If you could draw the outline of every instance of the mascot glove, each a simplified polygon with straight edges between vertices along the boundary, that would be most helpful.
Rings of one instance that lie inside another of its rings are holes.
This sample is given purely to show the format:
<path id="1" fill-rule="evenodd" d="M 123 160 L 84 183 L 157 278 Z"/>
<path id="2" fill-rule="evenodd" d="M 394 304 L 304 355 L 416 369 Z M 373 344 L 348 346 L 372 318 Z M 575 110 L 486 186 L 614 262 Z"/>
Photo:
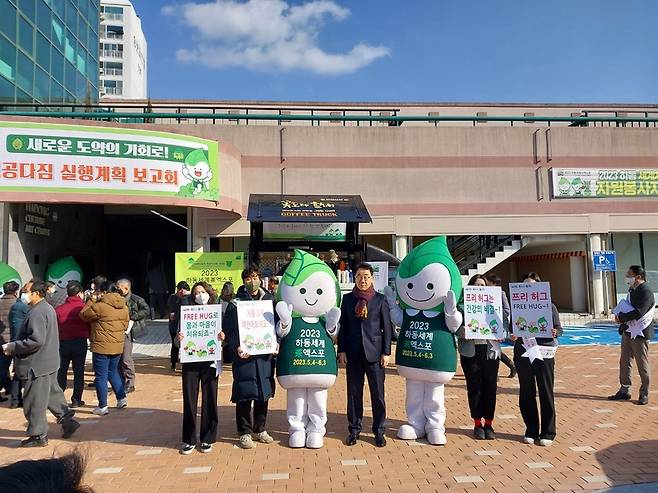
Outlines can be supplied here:
<path id="1" fill-rule="evenodd" d="M 276 306 L 276 311 L 279 316 L 280 322 L 283 328 L 289 328 L 292 322 L 292 315 L 293 309 L 292 305 L 287 303 L 284 301 L 279 301 Z"/>
<path id="2" fill-rule="evenodd" d="M 447 293 L 444 303 L 444 308 L 446 324 L 449 330 L 454 333 L 457 331 L 462 324 L 463 320 L 462 314 L 457 309 L 457 304 L 455 295 L 453 291 L 449 290 Z"/>
<path id="3" fill-rule="evenodd" d="M 341 310 L 336 307 L 332 307 L 325 316 L 325 325 L 327 332 L 331 335 L 335 335 L 337 331 L 341 315 Z"/>
<path id="4" fill-rule="evenodd" d="M 383 293 L 390 307 L 396 304 L 396 295 L 394 291 L 390 286 L 386 286 L 383 291 Z"/>

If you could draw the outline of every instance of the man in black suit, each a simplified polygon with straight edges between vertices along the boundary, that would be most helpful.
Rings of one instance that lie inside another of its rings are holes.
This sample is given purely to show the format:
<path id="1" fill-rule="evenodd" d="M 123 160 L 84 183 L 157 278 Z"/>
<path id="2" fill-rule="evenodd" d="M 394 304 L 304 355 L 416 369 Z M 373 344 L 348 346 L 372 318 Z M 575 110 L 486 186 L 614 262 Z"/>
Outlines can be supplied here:
<path id="1" fill-rule="evenodd" d="M 340 364 L 346 365 L 347 383 L 349 435 L 345 443 L 350 446 L 356 444 L 362 427 L 363 415 L 363 397 L 364 375 L 367 376 L 371 397 L 373 416 L 373 430 L 376 446 L 382 447 L 386 445 L 384 422 L 386 417 L 386 410 L 384 389 L 385 369 L 389 361 L 391 351 L 392 329 L 388 305 L 385 296 L 376 292 L 373 285 L 373 269 L 368 263 L 361 263 L 356 269 L 354 290 L 342 298 L 340 328 L 338 336 L 338 359 Z"/>

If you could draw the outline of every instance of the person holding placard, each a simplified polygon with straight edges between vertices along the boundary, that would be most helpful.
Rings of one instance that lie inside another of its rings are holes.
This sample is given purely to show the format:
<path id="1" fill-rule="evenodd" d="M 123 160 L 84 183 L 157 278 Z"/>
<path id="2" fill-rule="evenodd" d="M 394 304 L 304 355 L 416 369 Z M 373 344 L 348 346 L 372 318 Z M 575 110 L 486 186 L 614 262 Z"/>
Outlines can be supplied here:
<path id="1" fill-rule="evenodd" d="M 201 281 L 193 285 L 191 294 L 182 299 L 179 307 L 178 318 L 180 325 L 178 339 L 181 344 L 181 354 L 185 353 L 191 356 L 197 356 L 199 361 L 182 362 L 183 416 L 182 441 L 181 454 L 188 455 L 192 453 L 196 447 L 196 423 L 199 388 L 201 389 L 202 400 L 200 438 L 201 443 L 199 447 L 201 453 L 210 453 L 216 440 L 218 425 L 217 395 L 218 389 L 218 382 L 221 360 L 217 361 L 207 360 L 206 352 L 212 352 L 212 347 L 218 347 L 213 337 L 205 346 L 209 349 L 203 349 L 191 340 L 185 344 L 188 325 L 193 333 L 206 332 L 203 328 L 213 321 L 206 316 L 201 316 L 201 311 L 190 311 L 187 315 L 186 307 L 194 306 L 217 305 L 218 299 L 214 289 L 208 283 Z M 215 335 L 219 342 L 224 339 L 224 334 L 220 329 Z"/>
<path id="2" fill-rule="evenodd" d="M 504 330 L 502 322 L 502 307 L 500 289 L 493 287 L 488 288 L 485 277 L 478 274 L 470 279 L 468 286 L 483 288 L 478 291 L 465 289 L 463 310 L 464 314 L 464 323 L 457 332 L 460 360 L 466 381 L 469 406 L 471 416 L 474 421 L 474 438 L 479 439 L 495 440 L 493 423 L 496 404 L 497 380 L 501 352 L 499 341 L 504 339 Z M 497 289 L 497 297 L 487 291 Z"/>
<path id="3" fill-rule="evenodd" d="M 506 333 L 506 337 L 509 337 L 510 333 L 510 321 L 511 311 L 509 301 L 506 293 L 502 288 L 502 281 L 500 277 L 493 273 L 491 273 L 485 276 L 487 286 L 494 286 L 501 287 L 503 322 L 503 327 Z M 500 358 L 500 362 L 509 368 L 510 372 L 507 378 L 514 378 L 516 375 L 516 369 L 512 360 L 505 352 L 501 352 Z"/>
<path id="4" fill-rule="evenodd" d="M 632 360 L 635 359 L 641 380 L 638 402 L 639 405 L 647 405 L 648 401 L 650 381 L 649 344 L 654 335 L 654 326 L 653 319 L 655 308 L 655 300 L 653 291 L 646 282 L 646 272 L 640 265 L 631 265 L 628 270 L 624 279 L 629 288 L 629 293 L 626 299 L 621 301 L 614 311 L 615 315 L 615 321 L 620 324 L 619 331 L 622 338 L 620 360 L 620 388 L 617 393 L 608 397 L 609 400 L 629 400 L 631 396 L 630 390 L 632 382 L 631 372 L 632 368 Z"/>
<path id="5" fill-rule="evenodd" d="M 242 271 L 243 286 L 238 289 L 236 299 L 227 306 L 223 326 L 226 333 L 228 351 L 232 352 L 235 356 L 232 363 L 233 383 L 231 401 L 236 404 L 236 423 L 239 439 L 238 447 L 245 449 L 255 448 L 254 438 L 257 442 L 269 444 L 273 442 L 273 438 L 265 431 L 269 399 L 273 397 L 275 392 L 274 372 L 275 358 L 273 354 L 251 355 L 248 349 L 241 347 L 237 303 L 244 301 L 268 300 L 272 302 L 272 310 L 274 311 L 274 297 L 261 287 L 261 281 L 257 266 L 253 265 Z"/>
<path id="6" fill-rule="evenodd" d="M 550 303 L 552 327 L 549 332 L 546 328 L 548 321 L 545 316 L 539 317 L 536 323 L 528 324 L 526 319 L 516 313 L 515 294 L 512 292 L 512 322 L 521 332 L 514 331 L 517 336 L 514 347 L 514 360 L 518 374 L 520 387 L 519 392 L 519 406 L 526 428 L 523 439 L 523 443 L 532 444 L 538 441 L 540 446 L 551 446 L 556 435 L 556 416 L 554 398 L 554 358 L 557 347 L 557 337 L 562 336 L 562 328 L 557 309 L 554 304 Z M 524 276 L 523 283 L 541 283 L 541 278 L 537 273 L 531 272 Z M 537 392 L 539 396 L 540 412 L 537 408 Z M 543 337 L 535 337 L 534 334 L 539 334 Z"/>

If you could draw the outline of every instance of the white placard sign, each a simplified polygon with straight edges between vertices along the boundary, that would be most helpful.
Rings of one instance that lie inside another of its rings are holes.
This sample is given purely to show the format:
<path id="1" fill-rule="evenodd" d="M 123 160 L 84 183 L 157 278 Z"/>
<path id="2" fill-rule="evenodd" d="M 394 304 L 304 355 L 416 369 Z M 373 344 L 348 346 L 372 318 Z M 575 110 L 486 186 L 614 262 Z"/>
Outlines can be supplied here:
<path id="1" fill-rule="evenodd" d="M 185 363 L 221 360 L 221 341 L 218 340 L 217 335 L 221 330 L 221 305 L 199 305 L 181 306 L 180 323 L 180 328 L 183 338 L 180 342 L 180 363 Z"/>
<path id="2" fill-rule="evenodd" d="M 549 282 L 531 282 L 529 283 L 510 283 L 510 300 L 512 319 L 513 334 L 518 337 L 542 337 L 551 338 L 553 329 L 552 306 Z"/>
<path id="3" fill-rule="evenodd" d="M 373 277 L 373 282 L 375 290 L 379 292 L 383 292 L 384 288 L 388 285 L 388 262 L 382 261 L 368 262 L 372 267 L 374 272 Z"/>
<path id="4" fill-rule="evenodd" d="M 274 313 L 274 309 L 272 301 L 266 300 L 258 301 L 238 301 L 237 308 L 240 342 L 240 348 L 251 355 L 270 354 L 275 353 L 277 344 L 275 332 Z"/>
<path id="5" fill-rule="evenodd" d="M 500 287 L 495 286 L 491 287 L 477 286 L 464 286 L 464 317 L 465 339 L 504 339 L 505 335 L 504 332 L 502 316 L 502 291 Z"/>

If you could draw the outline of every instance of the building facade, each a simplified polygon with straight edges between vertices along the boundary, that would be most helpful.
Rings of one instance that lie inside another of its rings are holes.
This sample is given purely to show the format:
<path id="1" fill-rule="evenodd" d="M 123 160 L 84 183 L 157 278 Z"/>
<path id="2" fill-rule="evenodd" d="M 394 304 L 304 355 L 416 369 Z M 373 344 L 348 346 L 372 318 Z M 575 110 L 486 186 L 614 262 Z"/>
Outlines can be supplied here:
<path id="1" fill-rule="evenodd" d="M 625 294 L 622 274 L 631 262 L 646 266 L 653 288 L 658 290 L 658 105 L 589 105 L 359 104 L 151 101 L 143 107 L 149 115 L 143 124 L 90 123 L 102 127 L 159 131 L 205 139 L 219 144 L 219 199 L 203 208 L 159 202 L 148 196 L 101 195 L 94 197 L 95 221 L 133 224 L 133 235 L 142 235 L 139 217 L 154 217 L 153 211 L 176 219 L 184 228 L 162 222 L 161 228 L 174 228 L 161 238 L 149 228 L 143 239 L 183 237 L 190 251 L 247 251 L 252 236 L 247 214 L 250 194 L 360 195 L 374 221 L 359 229 L 364 242 L 403 258 L 412 246 L 441 233 L 463 243 L 479 237 L 495 245 L 499 238 L 513 238 L 509 244 L 461 272 L 465 275 L 495 271 L 506 281 L 516 281 L 527 271 L 536 270 L 554 286 L 555 301 L 560 309 L 601 314 Z M 21 220 L 21 212 L 9 215 L 5 238 L 8 263 L 32 268 L 31 275 L 39 275 L 34 258 L 43 266 L 46 251 L 36 237 L 33 247 L 29 232 L 17 225 L 21 238 L 13 236 L 11 223 Z M 72 207 L 87 210 L 91 199 L 83 194 L 59 194 L 45 191 L 29 199 L 50 204 L 80 204 Z M 616 250 L 619 270 L 607 276 L 593 270 L 592 260 L 594 251 Z M 25 196 L 0 189 L 0 199 L 16 208 L 25 200 Z M 373 121 L 321 120 L 334 114 L 377 116 Z M 467 115 L 463 122 L 435 121 L 427 118 L 436 115 Z M 622 115 L 648 116 L 653 121 L 636 122 L 613 120 Z M 102 235 L 115 236 L 109 228 L 99 228 L 97 243 L 106 244 Z M 121 102 L 104 101 L 120 118 Z M 602 120 L 578 121 L 579 115 L 605 115 Z M 79 237 L 64 235 L 77 241 L 61 248 L 69 252 L 78 247 Z M 418 117 L 407 121 L 387 120 L 392 116 Z M 559 119 L 548 125 L 542 118 L 547 115 Z M 0 120 L 22 121 L 26 118 L 4 118 Z M 531 121 L 514 122 L 519 115 Z M 39 118 L 33 121 L 52 122 L 50 118 Z M 131 246 L 143 243 L 134 237 Z M 177 116 L 157 117 L 159 112 Z M 56 122 L 79 124 L 78 120 Z M 279 257 L 285 260 L 285 245 Z"/>
<path id="2" fill-rule="evenodd" d="M 49 103 L 80 103 L 95 104 L 98 100 L 98 56 L 99 0 L 82 0 L 78 1 L 64 0 L 0 0 L 0 104 L 5 105 L 13 103 L 37 103 L 45 105 Z"/>
<path id="3" fill-rule="evenodd" d="M 100 33 L 100 90 L 101 98 L 138 99 L 143 99 L 147 97 L 147 44 L 141 26 L 141 21 L 129 0 L 101 0 Z"/>

